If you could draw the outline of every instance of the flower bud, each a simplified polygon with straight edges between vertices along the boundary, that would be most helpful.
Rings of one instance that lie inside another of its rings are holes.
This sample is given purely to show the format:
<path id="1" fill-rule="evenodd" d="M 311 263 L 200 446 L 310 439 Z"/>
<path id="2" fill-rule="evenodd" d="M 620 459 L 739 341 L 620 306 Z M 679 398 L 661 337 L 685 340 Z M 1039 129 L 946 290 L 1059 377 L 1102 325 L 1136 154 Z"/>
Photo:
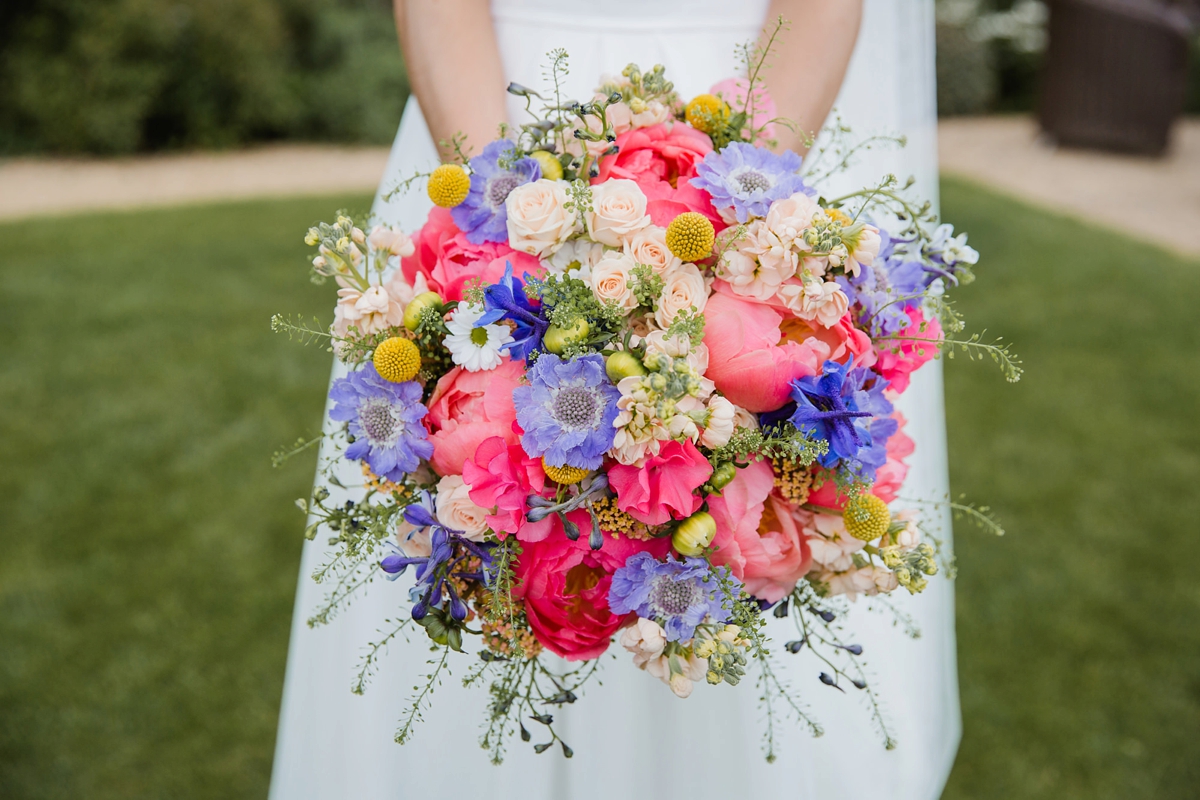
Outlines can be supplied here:
<path id="1" fill-rule="evenodd" d="M 675 550 L 684 556 L 699 556 L 715 537 L 716 531 L 716 524 L 714 519 L 708 512 L 700 511 L 691 515 L 678 526 L 672 536 L 672 544 Z"/>
<path id="2" fill-rule="evenodd" d="M 537 161 L 540 167 L 543 178 L 556 181 L 562 179 L 563 175 L 563 171 L 561 163 L 550 152 L 543 150 L 539 150 L 531 152 L 530 157 Z"/>
<path id="3" fill-rule="evenodd" d="M 732 462 L 724 462 L 715 470 L 710 478 L 709 483 L 714 490 L 719 491 L 729 484 L 736 476 L 737 470 L 735 466 Z"/>
<path id="4" fill-rule="evenodd" d="M 590 333 L 590 327 L 585 319 L 581 317 L 568 327 L 564 328 L 557 325 L 550 325 L 543 338 L 543 345 L 548 352 L 560 355 L 567 346 L 581 344 L 586 341 Z"/>
<path id="5" fill-rule="evenodd" d="M 405 309 L 403 320 L 404 326 L 409 330 L 417 330 L 422 314 L 426 308 L 438 308 L 443 304 L 440 296 L 433 292 L 425 292 L 415 296 Z"/>
<path id="6" fill-rule="evenodd" d="M 619 351 L 608 356 L 606 363 L 606 373 L 610 380 L 615 384 L 625 377 L 642 376 L 647 374 L 640 360 L 633 353 L 626 351 Z"/>

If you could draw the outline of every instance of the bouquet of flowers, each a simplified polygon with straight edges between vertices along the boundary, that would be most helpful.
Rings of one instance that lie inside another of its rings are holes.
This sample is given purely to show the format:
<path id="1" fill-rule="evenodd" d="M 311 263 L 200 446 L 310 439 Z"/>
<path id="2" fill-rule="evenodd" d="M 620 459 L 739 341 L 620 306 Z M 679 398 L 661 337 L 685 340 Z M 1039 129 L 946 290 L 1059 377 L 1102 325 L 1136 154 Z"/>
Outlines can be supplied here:
<path id="1" fill-rule="evenodd" d="M 348 371 L 331 386 L 328 432 L 339 456 L 361 466 L 362 488 L 346 486 L 328 462 L 311 500 L 298 502 L 310 516 L 309 537 L 326 530 L 337 555 L 317 576 L 336 585 L 319 623 L 373 576 L 407 577 L 396 628 L 368 651 L 357 688 L 361 692 L 379 649 L 397 634 L 422 630 L 441 652 L 397 739 L 405 741 L 450 654 L 473 651 L 469 682 L 492 682 L 484 745 L 499 755 L 504 737 L 534 719 L 560 744 L 549 708 L 572 702 L 614 641 L 639 668 L 684 699 L 700 684 L 736 684 L 758 663 L 767 689 L 783 689 L 770 670 L 765 615 L 795 618 L 799 633 L 783 650 L 824 649 L 822 682 L 868 689 L 858 645 L 848 644 L 836 624 L 843 600 L 923 589 L 938 568 L 937 543 L 914 510 L 892 510 L 914 445 L 894 404 L 915 371 L 946 347 L 994 355 L 1015 379 L 1020 370 L 1004 348 L 945 336 L 962 326 L 945 301 L 945 290 L 969 280 L 978 255 L 947 224 L 930 230 L 930 207 L 912 204 L 895 178 L 837 198 L 821 197 L 814 169 L 794 153 L 769 150 L 777 124 L 769 98 L 754 78 L 728 81 L 684 104 L 659 66 L 645 73 L 632 64 L 581 104 L 514 85 L 508 91 L 525 98 L 533 119 L 468 157 L 460 138 L 450 144 L 457 157 L 399 188 L 424 182 L 435 207 L 415 233 L 341 216 L 308 230 L 315 276 L 338 283 L 334 323 L 327 329 L 275 319 L 276 327 L 327 339 Z M 808 159 L 846 162 L 848 150 L 833 144 Z M 565 70 L 565 53 L 555 52 L 551 74 Z"/>

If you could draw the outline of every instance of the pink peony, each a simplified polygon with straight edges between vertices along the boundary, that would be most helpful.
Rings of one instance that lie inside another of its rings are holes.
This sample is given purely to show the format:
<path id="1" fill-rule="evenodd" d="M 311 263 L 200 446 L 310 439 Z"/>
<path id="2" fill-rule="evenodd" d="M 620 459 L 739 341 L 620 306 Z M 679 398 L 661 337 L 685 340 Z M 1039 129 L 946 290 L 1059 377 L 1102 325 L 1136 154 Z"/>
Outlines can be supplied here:
<path id="1" fill-rule="evenodd" d="M 494 510 L 486 517 L 487 525 L 503 540 L 514 533 L 519 541 L 540 541 L 550 535 L 558 518 L 552 516 L 534 524 L 524 518 L 528 510 L 527 499 L 531 494 L 541 494 L 545 491 L 546 479 L 540 459 L 528 456 L 520 445 L 512 444 L 497 435 L 481 442 L 471 460 L 466 461 L 463 466 L 463 479 L 468 486 L 470 499 L 483 508 Z"/>
<path id="2" fill-rule="evenodd" d="M 790 400 L 790 383 L 797 378 L 817 374 L 822 363 L 831 356 L 831 348 L 814 336 L 801 342 L 785 341 L 780 327 L 786 318 L 770 306 L 718 292 L 710 296 L 705 313 L 705 342 L 709 350 L 709 365 L 706 375 L 730 401 L 752 412 L 759 413 L 778 409 Z"/>
<path id="3" fill-rule="evenodd" d="M 758 537 L 758 528 L 763 516 L 765 503 L 774 486 L 774 474 L 769 464 L 761 460 L 738 470 L 737 475 L 718 495 L 710 495 L 708 499 L 709 511 L 716 523 L 716 534 L 712 542 L 715 551 L 711 560 L 714 565 L 728 565 L 737 578 L 744 578 L 748 552 L 753 553 Z"/>
<path id="4" fill-rule="evenodd" d="M 435 207 L 429 214 L 426 224 L 413 236 L 414 252 L 400 261 L 404 277 L 411 285 L 419 274 L 425 277 L 431 290 L 436 292 L 446 301 L 461 300 L 463 289 L 474 278 L 492 284 L 502 278 L 507 263 L 512 262 L 514 275 L 520 277 L 524 274 L 544 275 L 544 270 L 535 256 L 515 251 L 505 243 L 471 244 L 453 222 L 449 210 Z"/>
<path id="5" fill-rule="evenodd" d="M 778 117 L 776 105 L 765 88 L 761 86 L 754 91 L 754 112 L 750 121 L 755 128 L 761 128 L 759 142 L 776 138 L 776 125 L 770 121 Z M 748 87 L 746 78 L 729 78 L 714 85 L 710 90 L 711 94 L 719 96 L 730 105 L 734 113 L 740 112 L 746 105 Z"/>
<path id="6" fill-rule="evenodd" d="M 644 128 L 630 130 L 617 136 L 615 144 L 619 149 L 618 154 L 601 159 L 599 176 L 591 183 L 600 183 L 613 178 L 631 180 L 637 183 L 648 199 L 647 211 L 655 225 L 666 227 L 680 213 L 691 211 L 699 212 L 709 218 L 719 230 L 725 226 L 706 193 L 690 185 L 689 179 L 696 175 L 696 165 L 713 147 L 707 135 L 686 125 L 665 123 Z"/>
<path id="7" fill-rule="evenodd" d="M 711 464 L 690 441 L 680 442 L 672 440 L 664 444 L 656 455 L 650 456 L 641 467 L 619 464 L 613 465 L 608 472 L 609 481 L 617 496 L 617 507 L 646 525 L 661 525 L 672 519 L 684 519 L 696 511 L 702 501 L 694 492 L 708 480 L 712 472 Z"/>
<path id="8" fill-rule="evenodd" d="M 911 374 L 935 356 L 938 351 L 938 343 L 943 339 L 943 333 L 939 320 L 935 317 L 927 321 L 920 307 L 905 311 L 912 324 L 899 332 L 899 336 L 925 339 L 930 341 L 897 340 L 881 342 L 878 351 L 878 359 L 874 369 L 889 381 L 889 390 L 900 394 L 908 388 Z"/>
<path id="9" fill-rule="evenodd" d="M 747 591 L 756 597 L 775 603 L 793 591 L 798 581 L 811 569 L 812 556 L 802 529 L 808 515 L 777 496 L 771 495 L 766 499 L 758 527 L 756 540 L 748 538 L 741 542 L 741 553 L 745 560 L 743 578 Z"/>
<path id="10" fill-rule="evenodd" d="M 622 566 L 629 557 L 639 552 L 649 552 L 656 558 L 664 558 L 671 544 L 667 537 L 643 542 L 624 538 L 607 538 L 601 550 L 591 551 L 585 535 L 572 542 L 559 532 L 541 541 L 526 543 L 516 566 L 517 585 L 513 595 L 523 600 L 528 621 L 535 636 L 550 651 L 568 660 L 583 660 L 597 658 L 606 651 L 615 632 L 635 615 L 615 615 L 609 610 L 607 599 L 613 572 Z M 574 512 L 572 518 L 584 531 L 591 525 L 586 512 Z"/>
<path id="11" fill-rule="evenodd" d="M 516 415 L 511 392 L 523 379 L 524 367 L 522 362 L 506 361 L 494 370 L 483 372 L 468 372 L 457 366 L 440 379 L 428 403 L 429 411 L 426 419 L 434 449 L 431 465 L 439 475 L 462 474 L 465 462 L 473 459 L 480 444 L 486 439 L 498 436 L 510 444 L 519 444 L 518 435 L 512 430 Z"/>

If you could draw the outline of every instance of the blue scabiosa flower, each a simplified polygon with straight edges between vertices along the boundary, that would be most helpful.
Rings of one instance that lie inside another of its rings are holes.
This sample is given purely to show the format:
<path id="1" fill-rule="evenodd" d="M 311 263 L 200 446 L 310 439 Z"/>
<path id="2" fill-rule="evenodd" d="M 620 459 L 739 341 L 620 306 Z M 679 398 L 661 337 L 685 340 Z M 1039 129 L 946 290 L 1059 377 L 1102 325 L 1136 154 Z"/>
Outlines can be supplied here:
<path id="1" fill-rule="evenodd" d="M 728 581 L 738 584 L 728 573 L 728 567 L 714 568 L 704 558 L 692 557 L 679 561 L 671 559 L 661 563 L 645 552 L 630 557 L 613 575 L 608 598 L 610 610 L 616 614 L 637 613 L 639 617 L 655 620 L 663 627 L 668 641 L 685 641 L 694 637 L 696 625 L 706 621 L 715 624 L 727 622 L 730 614 L 715 577 L 721 572 Z"/>
<path id="2" fill-rule="evenodd" d="M 495 284 L 488 286 L 484 291 L 485 313 L 474 323 L 478 326 L 491 325 L 503 319 L 512 322 L 515 326 L 511 333 L 513 340 L 503 348 L 515 359 L 526 360 L 532 352 L 541 347 L 543 337 L 550 323 L 541 316 L 540 307 L 534 305 L 525 294 L 523 281 L 513 276 L 512 264 L 508 261 L 503 277 Z"/>
<path id="3" fill-rule="evenodd" d="M 512 141 L 501 139 L 488 144 L 481 154 L 468 160 L 471 170 L 470 189 L 465 200 L 451 209 L 451 216 L 457 227 L 465 233 L 468 240 L 475 245 L 490 242 L 508 242 L 506 202 L 509 193 L 517 186 L 540 179 L 540 168 L 537 161 L 524 156 L 502 166 L 501 162 L 512 160 L 516 146 Z"/>
<path id="4" fill-rule="evenodd" d="M 802 433 L 829 443 L 828 452 L 820 457 L 820 463 L 827 468 L 841 466 L 864 479 L 873 480 L 876 471 L 886 460 L 886 442 L 897 428 L 897 422 L 889 417 L 893 409 L 892 405 L 882 394 L 888 382 L 866 368 L 853 368 L 853 359 L 844 365 L 834 361 L 825 361 L 823 375 L 800 378 L 792 382 L 792 397 L 797 406 L 790 420 Z"/>
<path id="5" fill-rule="evenodd" d="M 857 320 L 873 338 L 896 334 L 910 325 L 911 321 L 906 312 L 919 304 L 932 276 L 921 262 L 911 259 L 897 248 L 897 244 L 905 244 L 904 240 L 895 240 L 881 228 L 880 233 L 882 242 L 879 254 L 871 265 L 861 265 L 858 276 L 838 275 L 835 279 L 847 295 L 851 304 L 859 307 Z"/>
<path id="6" fill-rule="evenodd" d="M 613 423 L 618 413 L 617 402 L 621 395 L 607 378 L 603 356 L 591 354 L 565 360 L 548 353 L 540 356 L 528 373 L 529 385 L 517 387 L 513 392 L 517 421 L 524 431 L 521 441 L 524 449 L 530 456 L 542 457 L 547 465 L 557 467 L 571 466 L 591 470 L 602 466 L 604 454 L 613 444 L 615 433 Z"/>
<path id="7" fill-rule="evenodd" d="M 816 191 L 806 186 L 799 174 L 802 159 L 792 151 L 786 151 L 781 155 L 745 143 L 733 142 L 720 151 L 710 151 L 697 167 L 697 176 L 690 180 L 691 185 L 709 193 L 718 209 L 732 208 L 738 221 L 745 224 L 751 216 L 765 217 L 772 202 L 786 198 L 798 192 L 813 196 Z"/>
<path id="8" fill-rule="evenodd" d="M 407 474 L 417 469 L 420 459 L 427 459 L 433 455 L 433 445 L 427 439 L 427 431 L 421 423 L 428 411 L 421 402 L 422 390 L 417 382 L 392 383 L 380 377 L 373 364 L 369 364 L 334 382 L 328 394 L 335 404 L 329 413 L 331 420 L 348 423 L 349 434 L 355 439 L 345 450 L 345 457 L 352 460 L 365 460 L 374 474 L 387 480 L 400 481 Z"/>

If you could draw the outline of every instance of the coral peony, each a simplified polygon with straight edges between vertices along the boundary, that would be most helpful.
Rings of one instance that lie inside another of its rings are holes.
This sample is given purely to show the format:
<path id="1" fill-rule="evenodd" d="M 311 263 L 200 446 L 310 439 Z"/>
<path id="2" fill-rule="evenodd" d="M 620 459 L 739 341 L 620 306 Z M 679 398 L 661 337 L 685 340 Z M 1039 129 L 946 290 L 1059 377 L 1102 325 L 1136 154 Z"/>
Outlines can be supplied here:
<path id="1" fill-rule="evenodd" d="M 921 308 L 912 308 L 905 311 L 912 324 L 898 332 L 898 336 L 910 338 L 881 342 L 877 350 L 878 355 L 875 370 L 889 381 L 889 389 L 898 393 L 904 392 L 909 386 L 911 374 L 935 356 L 938 351 L 938 346 L 944 335 L 938 319 L 934 317 L 927 321 Z M 920 339 L 928 341 L 914 341 Z"/>
<path id="2" fill-rule="evenodd" d="M 429 438 L 435 449 L 430 463 L 439 475 L 462 474 L 464 462 L 473 458 L 479 445 L 486 439 L 497 436 L 512 444 L 518 444 L 518 437 L 512 426 L 516 418 L 511 391 L 521 383 L 525 367 L 521 362 L 507 361 L 494 370 L 483 372 L 468 372 L 459 367 L 454 368 L 439 380 L 429 402 L 428 426 L 431 432 Z"/>
<path id="3" fill-rule="evenodd" d="M 609 609 L 607 600 L 613 573 L 637 552 L 648 552 L 656 558 L 664 558 L 670 545 L 669 539 L 662 538 L 643 542 L 625 538 L 607 539 L 601 550 L 591 551 L 585 535 L 573 542 L 556 533 L 542 541 L 526 543 L 516 566 L 517 585 L 513 595 L 523 600 L 528 621 L 535 636 L 550 651 L 568 660 L 584 660 L 598 657 L 608 649 L 612 635 L 635 615 L 615 615 Z M 590 524 L 586 512 L 575 512 L 571 519 L 583 528 Z"/>
<path id="4" fill-rule="evenodd" d="M 608 473 L 609 481 L 617 495 L 617 507 L 646 525 L 661 525 L 673 519 L 684 519 L 699 508 L 701 500 L 694 492 L 707 481 L 712 472 L 711 464 L 690 441 L 680 442 L 672 440 L 663 444 L 656 455 L 650 456 L 641 467 L 621 464 L 612 465 Z"/>
<path id="5" fill-rule="evenodd" d="M 790 593 L 797 583 L 810 569 L 813 559 L 801 527 L 809 515 L 776 496 L 772 495 L 767 498 L 757 531 L 757 540 L 748 538 L 740 542 L 741 555 L 745 560 L 743 578 L 747 592 L 771 603 L 777 602 Z"/>
<path id="6" fill-rule="evenodd" d="M 711 544 L 715 551 L 710 561 L 716 566 L 728 565 L 739 580 L 744 577 L 747 560 L 743 548 L 744 543 L 750 551 L 754 549 L 754 543 L 758 536 L 758 528 L 763 516 L 764 505 L 774 486 L 774 476 L 770 465 L 764 461 L 758 461 L 738 470 L 733 480 L 717 495 L 710 495 L 708 500 L 709 512 L 715 521 L 717 530 Z"/>
<path id="7" fill-rule="evenodd" d="M 708 136 L 686 125 L 666 123 L 649 127 L 630 130 L 617 136 L 615 144 L 620 149 L 616 155 L 602 158 L 599 176 L 593 180 L 594 185 L 614 178 L 632 180 L 640 186 L 649 202 L 647 209 L 654 224 L 665 228 L 680 213 L 695 211 L 707 216 L 719 230 L 725 225 L 713 206 L 708 194 L 690 184 L 688 180 L 696 175 L 696 166 L 713 148 Z"/>
<path id="8" fill-rule="evenodd" d="M 515 251 L 506 244 L 493 242 L 472 244 L 453 221 L 448 210 L 435 207 L 430 213 L 427 222 L 413 237 L 415 252 L 401 260 L 401 269 L 408 283 L 413 284 L 419 274 L 424 276 L 430 289 L 449 301 L 462 299 L 462 293 L 468 282 L 478 278 L 486 283 L 495 283 L 504 274 L 506 263 L 511 262 L 518 278 L 529 273 L 541 277 L 545 271 L 535 256 Z"/>

